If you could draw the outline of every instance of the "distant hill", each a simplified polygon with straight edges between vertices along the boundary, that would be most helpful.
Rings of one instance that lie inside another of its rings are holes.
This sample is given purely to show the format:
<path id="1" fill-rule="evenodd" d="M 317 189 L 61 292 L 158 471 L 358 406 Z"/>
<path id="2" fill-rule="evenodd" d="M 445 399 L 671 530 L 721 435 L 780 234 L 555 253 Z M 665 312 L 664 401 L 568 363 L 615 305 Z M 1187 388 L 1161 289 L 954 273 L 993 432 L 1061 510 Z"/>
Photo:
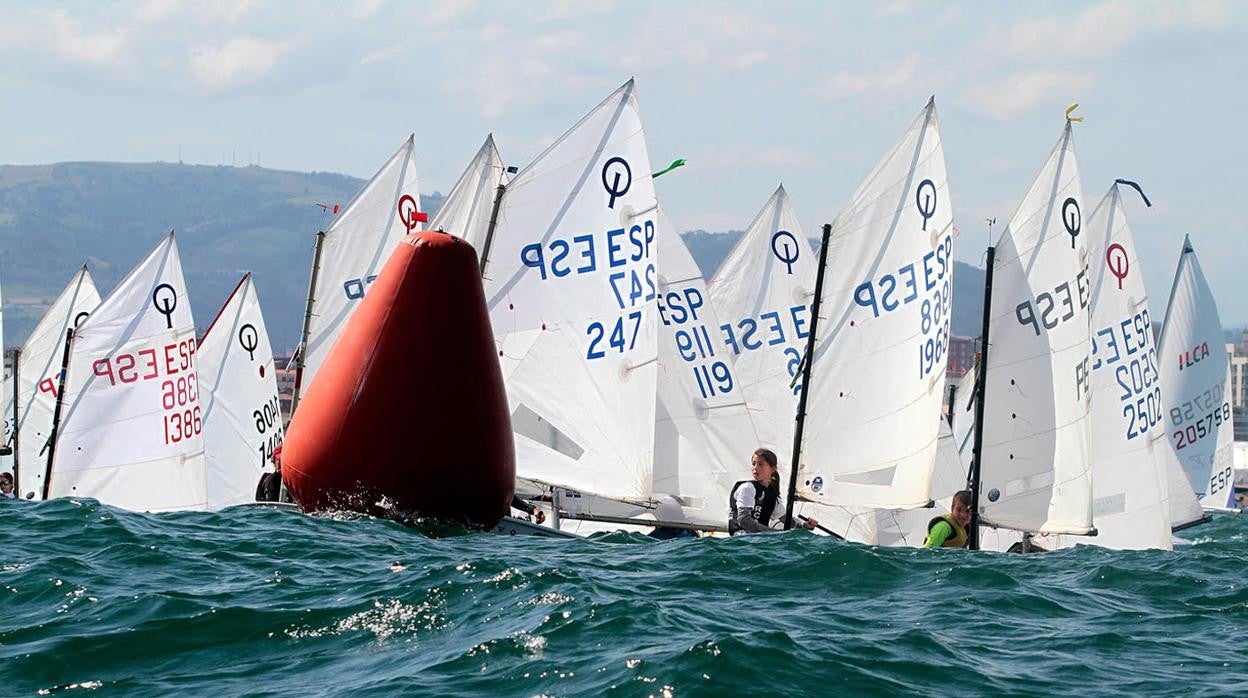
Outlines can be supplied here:
<path id="1" fill-rule="evenodd" d="M 317 203 L 345 205 L 364 181 L 335 173 L 299 173 L 251 167 L 196 166 L 165 163 L 65 163 L 45 166 L 0 166 L 0 278 L 4 294 L 6 345 L 21 343 L 77 268 L 87 262 L 103 295 L 107 293 L 169 229 L 175 229 L 195 318 L 201 326 L 208 324 L 245 270 L 253 272 L 275 350 L 295 345 L 301 321 L 314 236 L 324 219 Z M 436 207 L 442 197 L 421 197 L 425 207 Z"/>
<path id="2" fill-rule="evenodd" d="M 194 315 L 201 326 L 208 324 L 245 270 L 253 272 L 275 350 L 291 349 L 296 344 L 303 313 L 314 234 L 326 222 L 317 204 L 345 204 L 365 182 L 345 175 L 319 172 L 302 173 L 251 167 L 200 166 L 168 163 L 66 163 L 40 166 L 0 166 L 0 281 L 3 285 L 5 344 L 12 347 L 23 341 L 72 274 L 86 261 L 103 295 L 170 229 L 176 230 Z M 978 334 L 983 272 L 960 262 L 955 269 L 953 333 L 968 336 Z M 742 233 L 695 230 L 682 235 L 706 277 L 713 275 Z M 421 197 L 424 210 L 435 211 L 443 198 L 440 194 Z"/>

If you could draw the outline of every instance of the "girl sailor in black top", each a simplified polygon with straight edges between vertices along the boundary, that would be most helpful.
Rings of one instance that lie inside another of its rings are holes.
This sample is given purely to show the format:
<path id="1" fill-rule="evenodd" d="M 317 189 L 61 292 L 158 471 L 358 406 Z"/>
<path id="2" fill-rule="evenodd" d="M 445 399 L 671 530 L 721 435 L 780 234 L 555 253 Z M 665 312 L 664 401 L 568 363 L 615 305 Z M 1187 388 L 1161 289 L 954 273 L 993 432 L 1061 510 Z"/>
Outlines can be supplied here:
<path id="1" fill-rule="evenodd" d="M 728 527 L 733 536 L 770 530 L 773 520 L 782 517 L 783 508 L 780 504 L 780 480 L 777 468 L 777 455 L 769 449 L 759 448 L 753 454 L 751 460 L 751 480 L 744 480 L 736 483 L 730 495 L 730 516 Z M 818 521 L 807 517 L 803 522 L 804 528 L 813 529 Z"/>

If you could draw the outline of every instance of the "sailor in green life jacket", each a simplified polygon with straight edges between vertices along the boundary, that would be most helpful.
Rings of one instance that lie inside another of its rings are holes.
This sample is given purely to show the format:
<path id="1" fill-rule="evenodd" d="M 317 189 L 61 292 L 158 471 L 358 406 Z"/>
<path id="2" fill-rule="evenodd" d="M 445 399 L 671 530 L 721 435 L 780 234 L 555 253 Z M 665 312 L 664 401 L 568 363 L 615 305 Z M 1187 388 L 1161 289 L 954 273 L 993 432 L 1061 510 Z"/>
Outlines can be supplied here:
<path id="1" fill-rule="evenodd" d="M 780 480 L 777 468 L 777 455 L 769 449 L 759 448 L 751 455 L 751 480 L 738 481 L 732 489 L 729 499 L 730 515 L 728 526 L 730 534 L 734 536 L 771 530 L 773 519 L 782 516 L 784 509 L 780 504 Z M 803 521 L 804 528 L 812 529 L 819 524 L 815 519 L 808 518 Z"/>
<path id="2" fill-rule="evenodd" d="M 972 498 L 969 490 L 963 490 L 954 494 L 952 499 L 951 514 L 934 518 L 929 522 L 927 536 L 923 548 L 941 547 L 966 548 L 968 541 L 968 533 L 967 529 L 971 520 L 971 507 Z"/>

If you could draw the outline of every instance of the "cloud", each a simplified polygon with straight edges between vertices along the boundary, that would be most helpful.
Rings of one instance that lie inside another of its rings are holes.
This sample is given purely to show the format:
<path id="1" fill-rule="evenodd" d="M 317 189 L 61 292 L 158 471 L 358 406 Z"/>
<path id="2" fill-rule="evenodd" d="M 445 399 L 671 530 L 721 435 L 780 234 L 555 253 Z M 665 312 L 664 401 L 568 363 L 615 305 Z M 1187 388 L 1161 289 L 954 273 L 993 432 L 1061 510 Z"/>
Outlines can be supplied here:
<path id="1" fill-rule="evenodd" d="M 289 43 L 268 41 L 251 37 L 240 37 L 215 46 L 202 46 L 188 50 L 188 58 L 193 79 L 207 91 L 219 91 L 256 82 L 272 71 L 289 49 Z"/>
<path id="2" fill-rule="evenodd" d="M 918 81 L 914 78 L 919 62 L 919 56 L 911 55 L 895 66 L 860 72 L 844 71 L 828 76 L 808 87 L 803 91 L 804 95 L 824 100 L 833 100 L 871 93 L 891 93 L 912 91 L 917 88 Z M 924 76 L 922 82 L 930 87 L 930 76 Z"/>
<path id="3" fill-rule="evenodd" d="M 123 29 L 94 29 L 92 25 L 85 24 L 73 17 L 65 10 L 58 10 L 49 17 L 45 31 L 29 38 L 35 45 L 44 44 L 43 48 L 49 48 L 63 59 L 72 62 L 97 65 L 113 63 L 120 59 L 128 46 L 128 35 Z"/>
<path id="4" fill-rule="evenodd" d="M 1064 105 L 1077 99 L 1080 92 L 1090 89 L 1096 80 L 1091 73 L 1077 73 L 1053 71 L 1016 72 L 994 85 L 971 87 L 962 92 L 961 101 L 967 109 L 985 112 L 994 119 L 1002 121 L 1011 119 L 1048 100 L 1060 102 Z"/>
<path id="5" fill-rule="evenodd" d="M 1203 30 L 1222 26 L 1230 12 L 1225 3 L 1217 1 L 1198 3 L 1154 3 L 1120 0 L 1109 0 L 1088 7 L 1072 17 L 1056 16 L 1026 19 L 1013 25 L 997 35 L 993 43 L 1011 55 L 1040 60 L 1048 60 L 1054 56 L 1081 57 L 1101 57 L 1113 54 L 1120 48 L 1145 35 L 1163 30 L 1190 29 Z"/>
<path id="6" fill-rule="evenodd" d="M 382 8 L 386 0 L 357 0 L 348 10 L 349 16 L 357 20 L 365 20 L 370 19 L 376 15 Z"/>

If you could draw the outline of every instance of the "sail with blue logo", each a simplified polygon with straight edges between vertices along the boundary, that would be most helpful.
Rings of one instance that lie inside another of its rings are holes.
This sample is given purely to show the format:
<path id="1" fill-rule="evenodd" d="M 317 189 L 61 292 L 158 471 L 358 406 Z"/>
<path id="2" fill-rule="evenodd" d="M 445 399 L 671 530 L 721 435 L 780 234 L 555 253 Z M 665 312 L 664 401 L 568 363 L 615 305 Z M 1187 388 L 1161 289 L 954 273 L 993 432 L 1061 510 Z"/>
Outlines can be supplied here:
<path id="1" fill-rule="evenodd" d="M 634 82 L 629 80 L 512 179 L 502 199 L 498 223 L 484 273 L 485 294 L 505 380 L 515 437 L 517 477 L 617 499 L 649 500 L 652 490 L 657 381 L 658 323 L 658 209 Z"/>
<path id="2" fill-rule="evenodd" d="M 316 285 L 311 294 L 314 299 L 310 315 L 307 334 L 301 341 L 302 362 L 301 387 L 309 385 L 329 353 L 352 313 L 395 247 L 407 234 L 424 228 L 414 150 L 414 135 L 409 135 L 402 145 L 346 206 L 324 233 Z"/>
<path id="3" fill-rule="evenodd" d="M 206 509 L 207 499 L 202 430 L 201 387 L 198 378 L 195 328 L 174 236 L 171 232 L 78 326 L 73 337 L 48 481 L 49 497 L 91 497 L 117 507 L 139 511 Z"/>
<path id="4" fill-rule="evenodd" d="M 1203 507 L 1211 509 L 1234 509 L 1233 414 L 1231 407 L 1230 369 L 1222 327 L 1214 297 L 1202 270 L 1190 238 L 1185 238 L 1179 259 L 1159 343 L 1164 400 L 1165 429 L 1179 461 Z"/>
<path id="5" fill-rule="evenodd" d="M 1150 308 L 1142 271 L 1122 199 L 1121 185 L 1115 182 L 1086 219 L 1084 230 L 1088 237 L 1091 317 L 1091 438 L 1093 522 L 1099 534 L 1094 537 L 1061 537 L 1056 546 L 1088 544 L 1121 549 L 1172 549 L 1166 454 L 1172 449 L 1166 437 L 1163 392 Z"/>
<path id="6" fill-rule="evenodd" d="M 818 336 L 813 353 L 804 439 L 798 488 L 801 496 L 812 501 L 880 509 L 909 509 L 929 504 L 944 389 L 953 265 L 952 205 L 934 99 L 925 106 L 859 187 L 832 225 Z"/>
<path id="7" fill-rule="evenodd" d="M 1092 391 L 1090 319 L 1091 288 L 1086 221 L 1072 131 L 1068 121 L 1045 163 L 997 244 L 994 263 L 987 359 L 983 366 L 984 422 L 975 426 L 982 432 L 980 505 L 983 525 L 1033 533 L 1089 534 L 1093 530 L 1090 430 L 1090 404 Z"/>
<path id="8" fill-rule="evenodd" d="M 658 369 L 653 495 L 658 498 L 668 494 L 681 503 L 685 517 L 692 522 L 725 525 L 729 517 L 728 499 L 733 485 L 747 472 L 750 454 L 760 445 L 753 418 L 744 398 L 733 355 L 720 336 L 720 320 L 708 294 L 706 283 L 699 267 L 664 210 L 658 213 L 658 312 L 659 316 Z"/>
<path id="9" fill-rule="evenodd" d="M 758 433 L 758 445 L 785 455 L 791 451 L 799 384 L 794 384 L 809 328 L 809 308 L 814 285 L 817 261 L 787 191 L 780 185 L 750 224 L 709 283 L 709 294 L 722 323 L 717 330 L 735 362 L 735 377 L 749 404 Z"/>
<path id="10" fill-rule="evenodd" d="M 100 303 L 100 296 L 85 265 L 74 275 L 30 334 L 21 349 L 15 393 L 18 398 L 18 442 L 16 453 L 20 466 L 19 497 L 36 500 L 42 499 L 49 443 L 66 339 L 66 331 L 81 324 Z"/>
<path id="11" fill-rule="evenodd" d="M 201 383 L 208 508 L 213 510 L 253 501 L 256 484 L 270 463 L 274 449 L 282 443 L 284 431 L 271 346 L 252 275 L 248 272 L 240 281 L 212 323 L 200 338 L 198 375 Z"/>

